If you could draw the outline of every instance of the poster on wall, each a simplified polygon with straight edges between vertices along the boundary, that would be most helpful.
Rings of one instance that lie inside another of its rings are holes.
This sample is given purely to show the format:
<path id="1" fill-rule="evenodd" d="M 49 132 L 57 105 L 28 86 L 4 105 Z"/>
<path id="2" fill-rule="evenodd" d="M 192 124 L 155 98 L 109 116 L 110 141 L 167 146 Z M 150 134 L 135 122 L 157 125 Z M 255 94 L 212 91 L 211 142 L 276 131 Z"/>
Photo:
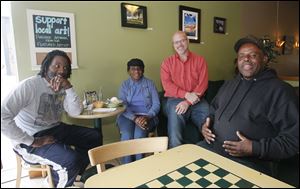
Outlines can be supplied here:
<path id="1" fill-rule="evenodd" d="M 291 55 L 293 53 L 294 37 L 294 36 L 285 35 L 284 34 L 283 39 L 285 42 L 283 45 L 282 52 L 283 55 Z"/>
<path id="2" fill-rule="evenodd" d="M 39 70 L 42 62 L 48 52 L 58 49 L 59 50 L 65 51 L 71 60 L 72 64 L 72 69 L 78 68 L 77 62 L 75 34 L 75 29 L 74 14 L 69 13 L 46 11 L 27 9 L 27 15 L 28 29 L 30 49 L 31 54 L 32 70 Z"/>
<path id="3" fill-rule="evenodd" d="M 188 7 L 180 5 L 179 8 L 179 30 L 184 31 L 187 35 L 188 38 L 191 43 L 200 43 L 200 16 L 201 10 L 196 8 Z"/>

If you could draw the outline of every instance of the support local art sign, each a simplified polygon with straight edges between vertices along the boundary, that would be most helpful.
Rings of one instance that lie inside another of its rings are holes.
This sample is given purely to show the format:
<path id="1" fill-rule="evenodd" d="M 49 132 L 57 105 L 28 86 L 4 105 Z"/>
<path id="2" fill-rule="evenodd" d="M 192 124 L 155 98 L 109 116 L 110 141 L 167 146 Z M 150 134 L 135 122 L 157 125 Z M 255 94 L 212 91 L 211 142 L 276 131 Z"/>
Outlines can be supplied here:
<path id="1" fill-rule="evenodd" d="M 74 15 L 70 13 L 55 12 L 35 10 L 28 9 L 27 12 L 28 28 L 30 45 L 32 66 L 32 70 L 39 70 L 42 62 L 47 53 L 51 51 L 56 49 L 61 50 L 66 52 L 71 60 L 72 64 L 72 68 L 78 68 L 77 64 L 76 51 L 75 30 Z"/>

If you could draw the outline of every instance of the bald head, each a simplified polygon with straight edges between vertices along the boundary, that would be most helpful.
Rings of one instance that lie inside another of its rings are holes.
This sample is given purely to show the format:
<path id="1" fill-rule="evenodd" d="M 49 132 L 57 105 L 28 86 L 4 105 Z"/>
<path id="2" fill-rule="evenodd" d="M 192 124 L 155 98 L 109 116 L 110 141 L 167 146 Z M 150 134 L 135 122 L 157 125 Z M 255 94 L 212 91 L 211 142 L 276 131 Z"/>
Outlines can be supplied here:
<path id="1" fill-rule="evenodd" d="M 174 38 L 182 37 L 186 39 L 187 39 L 187 36 L 185 32 L 181 31 L 178 31 L 174 33 L 172 38 L 172 42 L 174 42 Z"/>
<path id="2" fill-rule="evenodd" d="M 189 43 L 186 33 L 182 31 L 178 31 L 174 33 L 172 40 L 173 45 L 174 49 L 178 54 L 179 56 L 183 56 L 186 57 L 188 52 L 188 45 Z"/>

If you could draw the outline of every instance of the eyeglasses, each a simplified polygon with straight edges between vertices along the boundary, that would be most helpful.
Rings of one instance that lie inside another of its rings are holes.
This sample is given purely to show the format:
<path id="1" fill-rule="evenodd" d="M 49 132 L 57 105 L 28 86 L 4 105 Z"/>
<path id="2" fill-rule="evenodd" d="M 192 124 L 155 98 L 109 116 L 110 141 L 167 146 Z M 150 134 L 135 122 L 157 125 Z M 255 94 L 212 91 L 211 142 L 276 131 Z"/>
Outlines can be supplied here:
<path id="1" fill-rule="evenodd" d="M 140 67 L 130 67 L 130 70 L 133 71 L 142 71 L 142 68 Z"/>
<path id="2" fill-rule="evenodd" d="M 173 44 L 178 45 L 178 44 L 186 42 L 187 39 L 180 39 L 182 40 L 174 41 L 173 40 Z"/>

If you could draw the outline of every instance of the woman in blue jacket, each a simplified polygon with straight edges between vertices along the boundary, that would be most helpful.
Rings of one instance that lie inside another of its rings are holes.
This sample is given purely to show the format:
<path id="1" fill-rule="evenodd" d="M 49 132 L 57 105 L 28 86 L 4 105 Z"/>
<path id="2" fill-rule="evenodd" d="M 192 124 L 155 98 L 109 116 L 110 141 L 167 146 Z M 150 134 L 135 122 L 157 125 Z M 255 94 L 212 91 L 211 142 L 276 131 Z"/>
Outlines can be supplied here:
<path id="1" fill-rule="evenodd" d="M 117 122 L 121 135 L 121 141 L 139 138 L 143 138 L 148 136 L 148 134 L 154 130 L 158 123 L 158 119 L 157 115 L 160 109 L 160 104 L 157 90 L 153 81 L 143 76 L 144 72 L 144 64 L 142 60 L 136 58 L 130 60 L 127 64 L 127 70 L 130 78 L 124 81 L 119 91 L 119 98 L 123 101 L 126 106 L 126 110 L 118 117 Z M 142 158 L 142 154 L 137 154 L 139 155 L 123 157 L 122 163 L 128 163 Z"/>

